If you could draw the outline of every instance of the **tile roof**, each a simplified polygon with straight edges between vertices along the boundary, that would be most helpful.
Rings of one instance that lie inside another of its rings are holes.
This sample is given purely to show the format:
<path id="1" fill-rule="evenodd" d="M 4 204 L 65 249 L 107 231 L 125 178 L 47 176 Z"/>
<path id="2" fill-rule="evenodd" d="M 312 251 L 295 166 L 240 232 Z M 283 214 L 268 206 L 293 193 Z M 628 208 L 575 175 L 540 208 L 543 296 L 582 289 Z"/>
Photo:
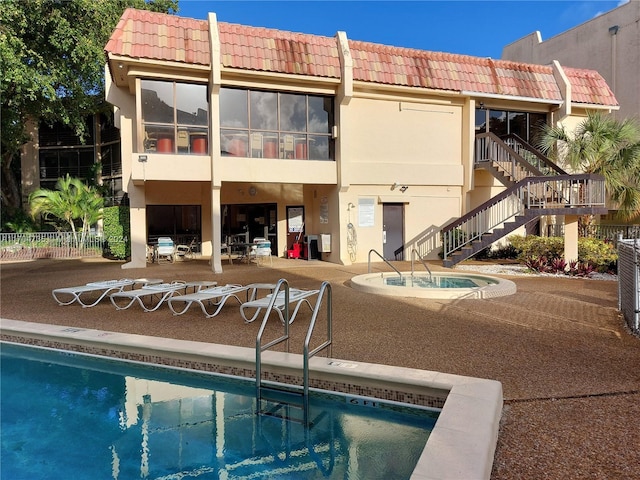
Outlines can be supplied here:
<path id="1" fill-rule="evenodd" d="M 539 98 L 550 100 L 561 100 L 561 94 L 550 66 L 533 65 L 468 56 L 395 47 L 357 41 L 349 41 L 354 64 L 354 80 L 447 90 Z"/>
<path id="2" fill-rule="evenodd" d="M 595 71 L 591 70 L 568 67 L 562 67 L 568 79 L 572 90 L 571 95 L 573 103 L 592 104 L 612 106 L 618 105 L 613 93 L 602 76 Z"/>
<path id="3" fill-rule="evenodd" d="M 105 51 L 127 57 L 180 62 L 191 64 L 210 65 L 209 25 L 207 20 L 199 20 L 129 8 L 124 12 L 111 37 L 105 47 Z"/>
<path id="4" fill-rule="evenodd" d="M 562 101 L 560 89 L 554 77 L 552 67 L 485 58 L 389 46 L 350 40 L 349 46 L 353 60 L 353 76 L 355 81 L 482 94 L 511 96 L 556 101 Z M 222 67 L 259 71 L 340 79 L 341 70 L 337 38 L 218 22 Z M 198 20 L 127 8 L 105 48 L 105 52 L 133 58 L 160 60 L 208 66 L 210 62 L 209 27 L 207 20 Z M 615 97 L 602 77 L 596 71 L 564 67 L 564 71 L 572 85 L 572 102 L 613 106 L 618 105 Z"/>
<path id="5" fill-rule="evenodd" d="M 337 44 L 335 38 L 298 33 L 219 22 L 218 26 L 221 45 L 221 62 L 224 67 L 293 74 L 340 78 L 340 63 Z"/>

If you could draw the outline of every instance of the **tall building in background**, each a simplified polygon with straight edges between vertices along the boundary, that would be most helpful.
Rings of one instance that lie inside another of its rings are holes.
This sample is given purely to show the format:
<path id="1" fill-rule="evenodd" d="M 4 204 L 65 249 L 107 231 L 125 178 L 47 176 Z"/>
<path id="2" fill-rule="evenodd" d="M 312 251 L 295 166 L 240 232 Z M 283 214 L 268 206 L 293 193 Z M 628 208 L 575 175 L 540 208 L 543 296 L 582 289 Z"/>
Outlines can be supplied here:
<path id="1" fill-rule="evenodd" d="M 620 105 L 620 109 L 613 114 L 619 118 L 640 117 L 640 1 L 634 0 L 627 3 L 547 40 L 543 41 L 539 31 L 534 32 L 504 47 L 501 59 L 538 64 L 548 64 L 557 59 L 564 66 L 596 70 L 602 75 L 614 93 Z"/>

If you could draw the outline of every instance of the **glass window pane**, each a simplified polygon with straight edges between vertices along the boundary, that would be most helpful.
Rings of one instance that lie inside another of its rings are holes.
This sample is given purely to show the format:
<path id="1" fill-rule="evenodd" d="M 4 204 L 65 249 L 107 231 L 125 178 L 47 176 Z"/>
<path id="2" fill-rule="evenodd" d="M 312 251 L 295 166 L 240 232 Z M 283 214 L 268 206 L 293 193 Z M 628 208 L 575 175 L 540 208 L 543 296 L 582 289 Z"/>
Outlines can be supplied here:
<path id="1" fill-rule="evenodd" d="M 277 94 L 273 92 L 250 91 L 250 102 L 251 114 L 250 121 L 251 129 L 262 130 L 277 130 Z"/>
<path id="2" fill-rule="evenodd" d="M 490 110 L 489 115 L 489 131 L 494 134 L 498 136 L 506 135 L 508 133 L 507 126 L 507 112 L 505 111 Z"/>
<path id="3" fill-rule="evenodd" d="M 249 138 L 248 133 L 231 130 L 221 130 L 221 152 L 223 156 L 233 156 L 248 157 L 248 152 Z"/>
<path id="4" fill-rule="evenodd" d="M 249 128 L 248 115 L 248 103 L 247 96 L 248 92 L 244 90 L 221 88 L 219 97 L 220 105 L 220 122 L 222 127 L 239 128 Z"/>
<path id="5" fill-rule="evenodd" d="M 328 136 L 309 136 L 309 160 L 328 160 L 332 157 L 330 157 L 329 145 L 330 145 Z"/>
<path id="6" fill-rule="evenodd" d="M 508 119 L 509 117 L 509 133 L 514 134 L 526 141 L 527 139 L 527 114 L 520 112 L 509 112 Z"/>
<path id="7" fill-rule="evenodd" d="M 141 80 L 142 109 L 142 122 L 173 123 L 174 119 L 173 82 L 166 82 L 147 80 Z"/>
<path id="8" fill-rule="evenodd" d="M 529 113 L 529 122 L 528 135 L 527 142 L 535 146 L 541 133 L 543 127 L 546 123 L 546 115 L 538 113 Z"/>
<path id="9" fill-rule="evenodd" d="M 197 125 L 204 126 L 208 125 L 208 113 L 207 90 L 207 86 L 203 85 L 176 83 L 176 98 L 177 120 L 178 124 L 191 125 Z"/>
<path id="10" fill-rule="evenodd" d="M 59 174 L 58 173 L 58 156 L 57 152 L 53 152 L 41 151 L 40 156 L 40 178 L 58 178 Z"/>
<path id="11" fill-rule="evenodd" d="M 330 134 L 330 120 L 332 117 L 332 106 L 331 99 L 327 97 L 319 97 L 309 96 L 308 99 L 309 110 L 308 115 L 308 123 L 309 127 L 308 131 L 312 133 L 323 133 Z"/>
<path id="12" fill-rule="evenodd" d="M 475 114 L 475 133 L 477 134 L 486 133 L 487 123 L 486 117 L 487 115 L 487 110 L 483 109 L 476 109 Z"/>
<path id="13" fill-rule="evenodd" d="M 280 94 L 280 128 L 282 131 L 305 132 L 307 127 L 306 122 L 306 95 L 288 94 Z"/>

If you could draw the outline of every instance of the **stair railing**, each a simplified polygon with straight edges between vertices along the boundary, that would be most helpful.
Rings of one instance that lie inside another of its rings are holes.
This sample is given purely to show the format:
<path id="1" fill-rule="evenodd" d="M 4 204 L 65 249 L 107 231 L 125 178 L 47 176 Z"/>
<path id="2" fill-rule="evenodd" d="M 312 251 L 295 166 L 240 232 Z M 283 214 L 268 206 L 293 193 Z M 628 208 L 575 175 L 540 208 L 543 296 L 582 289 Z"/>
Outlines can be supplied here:
<path id="1" fill-rule="evenodd" d="M 476 166 L 482 166 L 482 162 L 489 162 L 497 167 L 500 171 L 504 172 L 512 178 L 514 182 L 518 182 L 529 176 L 543 176 L 543 173 L 536 168 L 522 157 L 516 151 L 494 134 L 490 132 L 476 135 L 475 148 L 475 160 Z"/>
<path id="2" fill-rule="evenodd" d="M 536 177 L 528 177 L 502 192 L 465 215 L 447 225 L 442 229 L 443 259 L 445 260 L 454 252 L 469 244 L 518 215 L 523 215 L 526 209 L 538 209 L 539 214 L 557 214 L 572 213 L 567 209 L 604 207 L 606 198 L 604 178 L 600 175 L 586 174 L 563 175 Z"/>
<path id="3" fill-rule="evenodd" d="M 504 142 L 525 160 L 533 166 L 544 175 L 563 175 L 567 173 L 548 158 L 541 153 L 534 147 L 528 143 L 516 134 L 509 134 L 500 138 L 502 138 Z"/>

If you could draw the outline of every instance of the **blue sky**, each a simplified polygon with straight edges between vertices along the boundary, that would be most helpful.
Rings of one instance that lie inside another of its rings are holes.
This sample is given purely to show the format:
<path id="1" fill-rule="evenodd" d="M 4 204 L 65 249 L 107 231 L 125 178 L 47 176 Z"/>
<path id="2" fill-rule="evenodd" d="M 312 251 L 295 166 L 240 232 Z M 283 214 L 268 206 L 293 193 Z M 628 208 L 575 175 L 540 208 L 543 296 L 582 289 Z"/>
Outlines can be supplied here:
<path id="1" fill-rule="evenodd" d="M 350 39 L 396 46 L 485 57 L 500 58 L 504 46 L 536 30 L 540 31 L 544 40 L 587 21 L 620 5 L 621 1 L 590 0 L 576 1 L 547 0 L 531 1 L 504 0 L 500 1 L 460 1 L 456 0 L 444 1 L 347 1 L 335 0 L 311 1 L 179 0 L 179 16 L 205 19 L 209 11 L 215 12 L 219 21 L 328 36 L 334 36 L 337 31 L 345 31 Z"/>

